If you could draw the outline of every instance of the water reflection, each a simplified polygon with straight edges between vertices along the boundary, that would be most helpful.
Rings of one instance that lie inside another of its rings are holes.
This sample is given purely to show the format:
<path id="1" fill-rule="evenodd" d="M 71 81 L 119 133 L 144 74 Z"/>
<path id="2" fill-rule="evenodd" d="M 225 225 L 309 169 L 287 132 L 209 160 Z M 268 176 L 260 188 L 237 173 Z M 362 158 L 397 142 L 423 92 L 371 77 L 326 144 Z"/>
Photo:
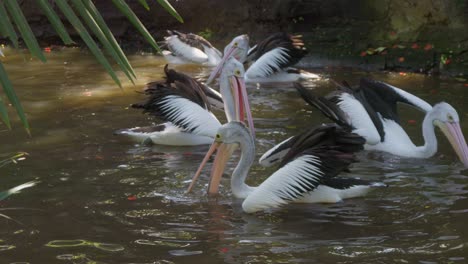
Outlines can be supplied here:
<path id="1" fill-rule="evenodd" d="M 138 54 L 129 57 L 138 75 L 135 87 L 126 81 L 121 91 L 88 54 L 78 49 L 66 49 L 48 54 L 48 64 L 31 61 L 25 55 L 8 53 L 6 65 L 32 126 L 33 138 L 27 138 L 18 121 L 14 121 L 14 131 L 1 132 L 3 152 L 27 151 L 31 157 L 18 165 L 2 168 L 1 185 L 12 185 L 12 177 L 16 183 L 38 177 L 44 184 L 3 202 L 5 207 L 25 207 L 42 210 L 8 210 L 9 216 L 24 224 L 20 227 L 15 223 L 2 219 L 0 257 L 6 263 L 52 263 L 58 259 L 62 263 L 202 263 L 214 262 L 235 263 L 386 263 L 390 262 L 413 263 L 464 263 L 467 252 L 468 234 L 465 227 L 468 204 L 467 170 L 462 167 L 446 140 L 438 134 L 440 150 L 436 156 L 426 160 L 401 158 L 383 153 L 363 153 L 359 155 L 360 163 L 354 165 L 351 176 L 382 181 L 390 186 L 364 197 L 335 204 L 295 204 L 279 210 L 251 215 L 244 214 L 241 209 L 241 201 L 230 196 L 228 175 L 222 180 L 221 196 L 212 199 L 205 196 L 208 167 L 193 193 L 185 193 L 189 181 L 206 151 L 207 146 L 177 148 L 139 145 L 112 134 L 116 129 L 148 125 L 157 121 L 128 107 L 132 103 L 142 100 L 141 90 L 146 82 L 161 78 L 164 62 L 160 57 L 149 54 Z M 305 104 L 291 85 L 250 85 L 249 89 L 258 135 L 258 156 L 274 144 L 318 122 L 326 122 L 325 118 Z M 445 100 L 459 110 L 463 130 L 468 131 L 466 88 L 456 80 L 415 74 L 380 73 L 333 69 L 324 69 L 319 72 L 324 79 L 304 84 L 322 95 L 334 88 L 329 79 L 357 83 L 361 76 L 368 76 L 406 88 L 432 103 Z M 420 113 L 406 108 L 401 121 L 415 142 L 421 142 Z M 248 179 L 249 184 L 258 185 L 275 169 L 253 166 Z M 50 241 L 73 241 L 91 241 L 87 246 L 60 248 L 45 247 Z M 197 66 L 181 66 L 176 68 L 204 80 L 210 69 Z M 96 241 L 112 245 L 119 251 L 101 250 L 93 246 Z M 234 158 L 229 164 L 231 169 L 236 163 Z M 407 121 L 416 119 L 416 125 Z"/>

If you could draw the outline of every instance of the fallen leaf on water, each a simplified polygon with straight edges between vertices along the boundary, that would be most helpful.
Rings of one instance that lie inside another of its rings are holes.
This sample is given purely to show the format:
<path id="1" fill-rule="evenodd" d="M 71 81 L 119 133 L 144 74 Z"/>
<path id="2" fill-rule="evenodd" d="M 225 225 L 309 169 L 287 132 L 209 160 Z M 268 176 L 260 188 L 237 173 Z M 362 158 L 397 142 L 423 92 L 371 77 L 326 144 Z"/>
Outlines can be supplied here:
<path id="1" fill-rule="evenodd" d="M 134 201 L 138 199 L 137 198 L 136 195 L 133 195 L 126 198 L 130 201 Z"/>
<path id="2" fill-rule="evenodd" d="M 414 124 L 417 122 L 414 120 L 408 120 L 408 124 Z"/>
<path id="3" fill-rule="evenodd" d="M 466 83 L 465 82 L 464 87 L 468 87 L 468 83 Z"/>
<path id="4" fill-rule="evenodd" d="M 404 62 L 405 60 L 405 58 L 403 57 L 399 57 L 398 60 L 400 62 Z"/>
<path id="5" fill-rule="evenodd" d="M 419 47 L 420 46 L 416 43 L 413 43 L 411 47 L 413 49 L 418 49 Z"/>
<path id="6" fill-rule="evenodd" d="M 367 52 L 366 51 L 362 51 L 360 54 L 361 57 L 363 57 L 367 55 Z"/>
<path id="7" fill-rule="evenodd" d="M 51 52 L 51 48 L 49 47 L 45 47 L 44 50 L 46 53 L 50 53 Z"/>

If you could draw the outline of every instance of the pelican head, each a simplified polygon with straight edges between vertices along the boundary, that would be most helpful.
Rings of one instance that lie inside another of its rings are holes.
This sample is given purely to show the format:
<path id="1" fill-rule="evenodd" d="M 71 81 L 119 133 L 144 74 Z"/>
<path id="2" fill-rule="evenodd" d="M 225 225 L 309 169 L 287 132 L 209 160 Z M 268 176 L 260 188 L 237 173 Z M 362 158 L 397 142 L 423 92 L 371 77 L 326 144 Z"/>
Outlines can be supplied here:
<path id="1" fill-rule="evenodd" d="M 462 163 L 468 168 L 468 148 L 464 136 L 460 127 L 459 120 L 459 116 L 456 110 L 448 103 L 443 102 L 435 105 L 432 110 L 433 120 L 433 124 L 441 129 L 444 134 L 448 139 L 450 143 L 454 149 Z"/>
<path id="2" fill-rule="evenodd" d="M 225 47 L 224 52 L 224 56 L 232 56 L 242 63 L 246 60 L 249 48 L 249 39 L 248 35 L 244 34 L 236 37 Z"/>
<path id="3" fill-rule="evenodd" d="M 241 148 L 249 148 L 249 153 L 255 153 L 255 146 L 253 137 L 243 123 L 235 121 L 232 121 L 220 127 L 218 130 L 213 143 L 203 160 L 193 178 L 188 190 L 190 192 L 199 176 L 202 170 L 213 153 L 217 151 L 216 157 L 213 163 L 208 190 L 208 194 L 216 194 L 218 191 L 219 184 L 226 165 L 232 155 L 233 151 L 241 144 Z"/>
<path id="4" fill-rule="evenodd" d="M 244 80 L 245 71 L 243 65 L 239 61 L 232 57 L 226 61 L 226 63 L 222 70 L 219 83 L 220 85 L 220 92 L 222 96 L 228 121 L 244 121 L 244 111 L 247 117 L 247 122 L 253 135 L 255 134 L 253 120 Z"/>
<path id="5" fill-rule="evenodd" d="M 234 57 L 235 58 L 242 63 L 246 60 L 249 48 L 249 39 L 248 35 L 244 34 L 236 37 L 225 47 L 224 51 L 224 55 L 222 59 L 214 69 L 209 77 L 206 82 L 207 85 L 211 83 L 217 75 L 218 75 L 225 64 L 230 57 Z"/>

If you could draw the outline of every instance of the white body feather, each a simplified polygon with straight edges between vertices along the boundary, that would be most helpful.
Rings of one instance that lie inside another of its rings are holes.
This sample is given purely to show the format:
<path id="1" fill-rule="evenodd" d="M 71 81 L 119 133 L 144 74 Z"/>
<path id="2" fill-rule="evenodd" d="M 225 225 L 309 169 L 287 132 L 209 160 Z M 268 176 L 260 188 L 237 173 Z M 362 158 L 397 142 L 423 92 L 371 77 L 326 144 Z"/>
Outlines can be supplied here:
<path id="1" fill-rule="evenodd" d="M 347 93 L 340 94 L 340 101 L 338 105 L 343 112 L 344 112 L 348 119 L 349 124 L 356 128 L 351 132 L 353 132 L 365 138 L 367 144 L 378 144 L 381 138 L 374 124 L 362 104 L 352 95 Z"/>
<path id="2" fill-rule="evenodd" d="M 299 80 L 312 79 L 320 79 L 320 76 L 309 72 L 302 71 L 299 73 L 289 73 L 285 71 L 281 71 L 270 75 L 266 77 L 250 77 L 246 76 L 245 78 L 245 82 L 248 83 L 269 83 L 290 82 L 294 82 Z"/>
<path id="3" fill-rule="evenodd" d="M 284 68 L 280 67 L 280 63 L 286 63 L 289 59 L 289 54 L 287 53 L 287 49 L 279 47 L 269 51 L 264 54 L 251 65 L 248 69 L 245 74 L 245 82 L 248 83 L 286 82 L 293 82 L 302 79 L 316 79 L 321 78 L 317 75 L 309 72 L 301 71 L 298 73 L 287 73 L 288 68 Z"/>
<path id="4" fill-rule="evenodd" d="M 172 120 L 174 124 L 181 122 L 186 126 L 188 130 L 193 130 L 191 133 L 196 135 L 205 136 L 213 138 L 221 124 L 214 115 L 210 112 L 203 108 L 199 105 L 185 98 L 179 97 L 180 96 L 169 95 L 164 98 L 161 102 L 161 104 L 165 104 L 161 108 L 161 109 L 172 112 L 168 115 L 168 119 Z"/>
<path id="5" fill-rule="evenodd" d="M 259 186 L 254 189 L 247 197 L 244 201 L 242 205 L 243 210 L 248 213 L 252 213 L 270 208 L 276 208 L 289 202 L 308 203 L 335 203 L 347 198 L 352 198 L 366 195 L 372 186 L 385 186 L 380 184 L 370 185 L 359 185 L 346 189 L 336 189 L 320 184 L 320 179 L 325 175 L 318 166 L 320 163 L 320 159 L 312 155 L 304 155 L 285 165 L 273 174 Z M 288 194 L 297 189 L 305 191 L 304 187 L 305 178 L 307 178 L 307 182 L 313 181 L 316 182 L 317 187 L 312 191 L 307 192 L 301 196 L 296 198 Z"/>
<path id="6" fill-rule="evenodd" d="M 181 41 L 178 36 L 173 35 L 165 38 L 166 43 L 174 52 L 167 51 L 163 51 L 163 55 L 169 63 L 174 64 L 200 64 L 210 66 L 216 66 L 221 60 L 221 53 L 217 50 L 213 48 L 202 45 L 204 50 L 203 51 L 195 47 L 193 47 Z"/>
<path id="7" fill-rule="evenodd" d="M 183 131 L 178 127 L 169 122 L 165 122 L 167 123 L 162 124 L 165 128 L 161 131 L 149 132 L 145 132 L 139 131 L 139 127 L 122 130 L 117 134 L 125 135 L 137 142 L 140 143 L 150 140 L 153 144 L 175 146 L 186 146 L 205 145 L 213 143 L 213 137 L 202 136 L 189 133 Z"/>
<path id="8" fill-rule="evenodd" d="M 366 144 L 365 147 L 366 150 L 384 151 L 392 154 L 404 157 L 427 158 L 433 155 L 435 153 L 427 152 L 422 152 L 417 149 L 419 149 L 412 141 L 407 134 L 399 124 L 392 120 L 384 119 L 381 118 L 384 126 L 385 134 L 385 141 L 374 145 L 370 145 Z"/>
<path id="9" fill-rule="evenodd" d="M 281 70 L 279 64 L 283 62 L 287 62 L 289 57 L 285 48 L 276 48 L 269 51 L 264 54 L 249 67 L 245 74 L 246 79 L 251 79 L 251 80 L 259 78 L 264 78 L 268 77 L 276 72 L 273 69 Z"/>
<path id="10" fill-rule="evenodd" d="M 186 44 L 186 43 L 182 42 L 177 36 L 171 36 L 166 38 L 166 44 L 171 47 L 171 49 L 175 51 L 176 55 L 176 56 L 181 57 L 186 60 L 194 63 L 198 63 L 200 64 L 204 63 L 208 61 L 208 56 L 204 52 L 199 49 Z"/>
<path id="11" fill-rule="evenodd" d="M 149 133 L 139 131 L 135 128 L 126 130 L 119 131 L 118 134 L 126 135 L 139 142 L 143 142 L 149 139 L 155 144 L 177 146 L 185 146 L 211 144 L 217 131 L 221 124 L 213 114 L 199 105 L 183 97 L 170 95 L 163 98 L 159 104 L 162 104 L 161 109 L 170 113 L 166 117 L 174 122 L 167 122 L 163 124 L 165 126 L 163 130 Z M 178 123 L 183 124 L 186 130 L 173 124 Z"/>
<path id="12" fill-rule="evenodd" d="M 353 186 L 349 188 L 345 189 L 337 189 L 327 186 L 323 185 L 319 185 L 315 190 L 306 194 L 302 197 L 293 202 L 300 203 L 335 203 L 340 202 L 345 199 L 363 196 L 367 194 L 372 188 L 377 185 L 361 185 Z M 384 186 L 383 184 L 379 186 Z"/>

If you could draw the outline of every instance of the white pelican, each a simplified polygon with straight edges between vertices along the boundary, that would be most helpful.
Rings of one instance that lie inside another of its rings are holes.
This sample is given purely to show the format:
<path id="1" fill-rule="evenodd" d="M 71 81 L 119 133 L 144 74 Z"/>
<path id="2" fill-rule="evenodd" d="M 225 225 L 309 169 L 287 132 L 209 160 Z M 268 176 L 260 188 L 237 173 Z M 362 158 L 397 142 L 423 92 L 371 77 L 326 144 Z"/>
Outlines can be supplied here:
<path id="1" fill-rule="evenodd" d="M 311 105 L 316 107 L 329 118 L 342 125 L 347 125 L 352 128 L 353 132 L 362 136 L 366 139 L 365 150 L 371 150 L 382 151 L 403 157 L 428 158 L 434 155 L 437 150 L 437 140 L 435 135 L 434 126 L 439 127 L 448 139 L 463 164 L 468 168 L 468 148 L 459 123 L 459 117 L 457 112 L 449 103 L 442 102 L 432 106 L 418 97 L 386 83 L 363 78 L 358 88 L 352 88 L 346 84 L 340 86 L 339 90 L 326 97 L 316 97 L 299 84 L 295 85 L 302 97 Z M 421 146 L 416 146 L 400 125 L 397 107 L 398 102 L 412 106 L 426 113 L 422 126 L 422 132 L 425 143 Z M 265 154 L 261 159 L 261 164 L 268 165 L 276 159 L 280 160 L 283 154 L 291 143 L 287 143 L 289 139 Z"/>
<path id="2" fill-rule="evenodd" d="M 165 66 L 166 81 L 149 83 L 144 93 L 149 96 L 146 101 L 132 105 L 133 108 L 144 109 L 144 113 L 149 113 L 167 122 L 155 126 L 126 129 L 117 131 L 116 134 L 126 135 L 140 142 L 151 142 L 155 144 L 178 146 L 185 146 L 211 144 L 216 133 L 221 124 L 211 111 L 211 104 L 224 106 L 226 114 L 228 120 L 234 120 L 243 121 L 245 112 L 250 127 L 253 132 L 253 123 L 245 87 L 242 77 L 244 73 L 242 65 L 233 58 L 227 62 L 220 78 L 221 96 L 215 91 L 210 89 L 189 76 L 169 69 Z"/>
<path id="3" fill-rule="evenodd" d="M 191 33 L 185 34 L 174 30 L 168 31 L 169 36 L 165 37 L 163 46 L 167 47 L 169 49 L 163 51 L 163 55 L 169 64 L 200 64 L 208 66 L 216 66 L 221 60 L 222 56 L 221 52 L 211 45 L 207 40 L 200 36 Z"/>
<path id="4" fill-rule="evenodd" d="M 259 186 L 255 187 L 248 186 L 245 181 L 255 157 L 255 146 L 254 141 L 250 133 L 241 122 L 231 122 L 224 125 L 219 129 L 212 146 L 206 155 L 194 177 L 188 191 L 190 191 L 204 166 L 211 155 L 218 148 L 217 157 L 231 154 L 221 150 L 222 145 L 239 145 L 241 150 L 240 159 L 231 177 L 231 189 L 235 197 L 244 199 L 242 207 L 245 212 L 251 213 L 280 206 L 289 202 L 312 203 L 334 203 L 346 198 L 358 197 L 364 195 L 373 187 L 387 186 L 385 184 L 352 178 L 341 178 L 336 176 L 340 173 L 349 170 L 349 165 L 355 161 L 354 152 L 362 150 L 366 139 L 349 132 L 345 129 L 335 124 L 325 124 L 318 126 L 301 135 L 301 139 L 292 147 L 282 162 L 281 167 Z M 214 161 L 208 193 L 212 194 L 217 193 L 219 181 L 223 172 L 216 160 Z"/>
<path id="5" fill-rule="evenodd" d="M 319 78 L 318 75 L 291 67 L 300 61 L 307 53 L 306 49 L 300 35 L 292 35 L 282 32 L 273 34 L 250 49 L 243 48 L 238 50 L 238 45 L 247 41 L 248 46 L 248 38 L 243 42 L 238 39 L 244 35 L 234 38 L 226 48 L 223 59 L 213 71 L 208 79 L 207 83 L 211 82 L 213 78 L 217 75 L 225 60 L 234 53 L 238 54 L 236 58 L 242 62 L 252 62 L 245 75 L 245 82 L 255 83 L 276 82 L 291 82 L 303 79 Z"/>

